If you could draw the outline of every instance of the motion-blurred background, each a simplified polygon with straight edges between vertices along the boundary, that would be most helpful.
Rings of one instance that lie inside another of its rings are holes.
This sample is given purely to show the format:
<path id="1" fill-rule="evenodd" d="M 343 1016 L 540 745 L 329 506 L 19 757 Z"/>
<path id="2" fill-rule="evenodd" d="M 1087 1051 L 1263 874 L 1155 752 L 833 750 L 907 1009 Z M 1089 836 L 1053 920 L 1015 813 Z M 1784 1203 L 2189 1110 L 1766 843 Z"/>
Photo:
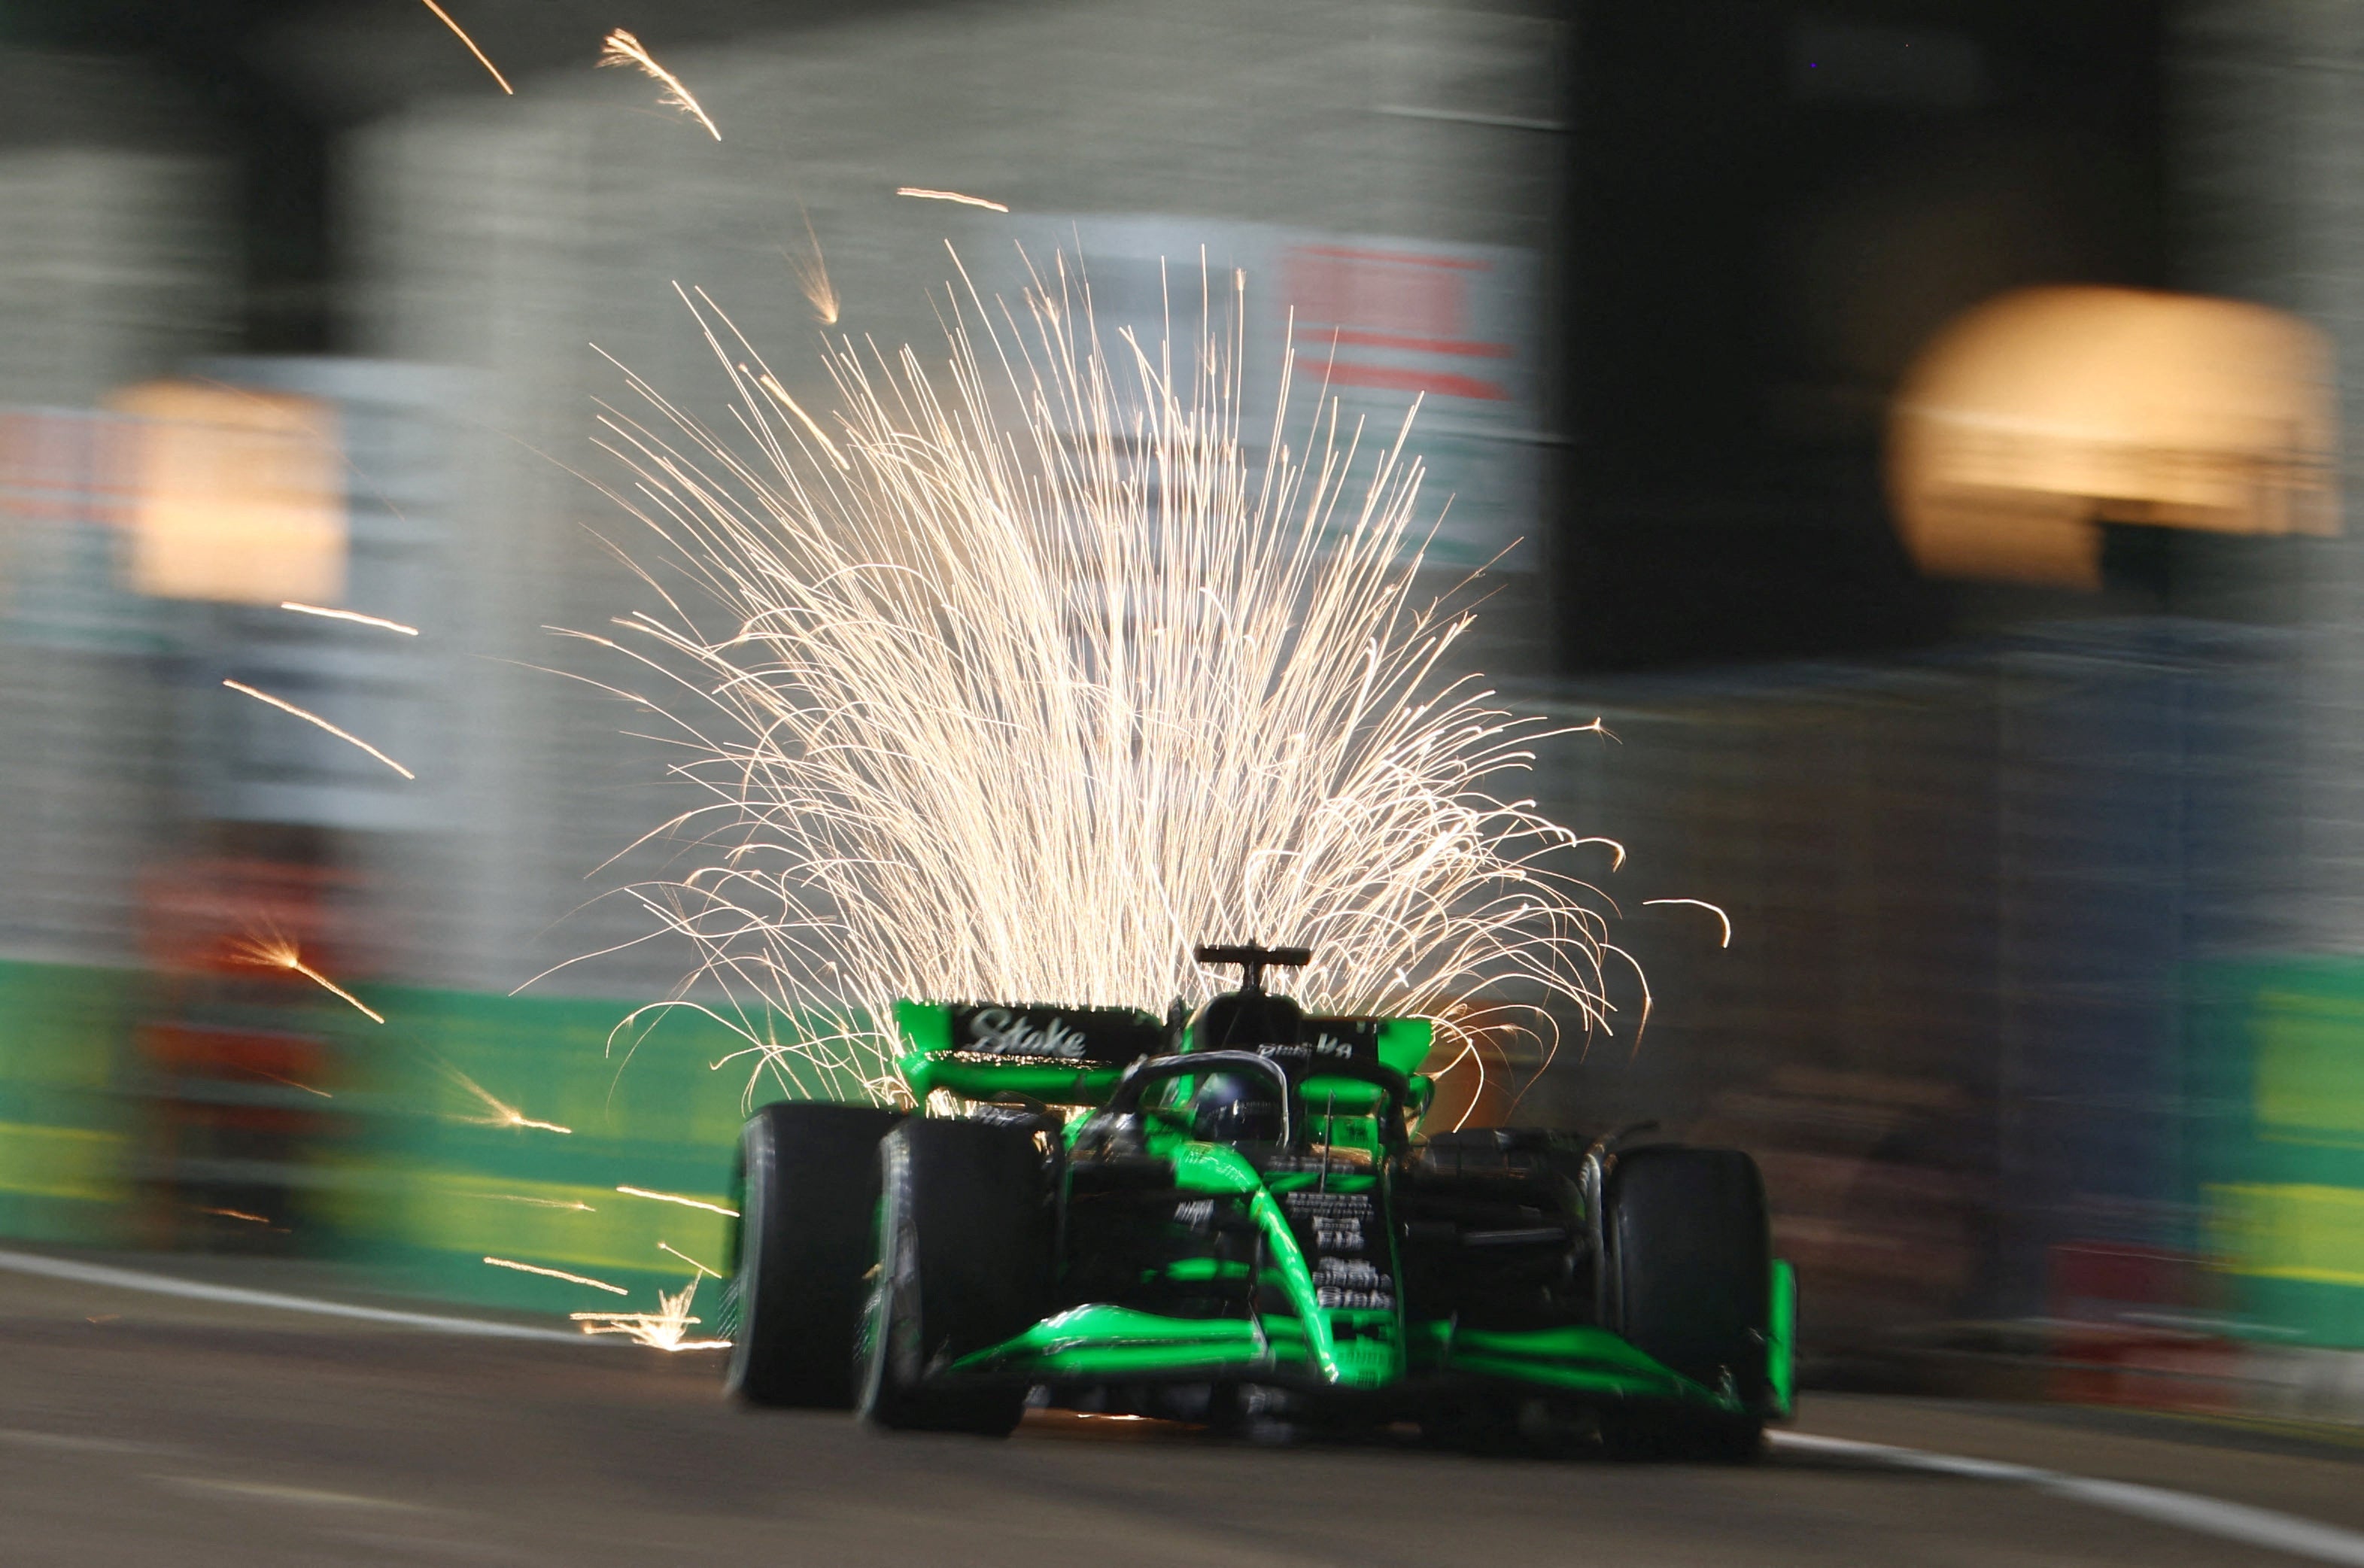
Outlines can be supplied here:
<path id="1" fill-rule="evenodd" d="M 1207 265 L 1249 272 L 1251 394 L 1270 395 L 1292 317 L 1298 367 L 1389 428 L 1418 394 L 1441 584 L 1486 567 L 1475 660 L 1514 706 L 1613 729 L 1547 746 L 1532 787 L 1549 812 L 1631 851 L 1610 887 L 1657 997 L 1648 1035 L 1567 1044 L 1517 1114 L 1589 1129 L 1645 1117 L 1757 1152 L 1801 1279 L 1812 1376 L 2364 1421 L 2364 578 L 2341 386 L 2364 366 L 2364 7 L 2312 0 L 1578 0 L 1566 4 L 1241 0 L 449 0 L 512 96 L 419 0 L 5 0 L 0 37 L 0 1234 L 39 1242 L 266 1252 L 362 1264 L 388 1287 L 552 1311 L 600 1304 L 485 1253 L 641 1286 L 680 1279 L 656 1241 L 718 1262 L 719 1216 L 617 1195 L 619 1184 L 716 1198 L 745 1079 L 694 1019 L 608 1038 L 688 968 L 610 888 L 682 852 L 662 841 L 606 862 L 676 806 L 631 711 L 545 667 L 616 677 L 546 628 L 596 629 L 649 598 L 602 539 L 630 543 L 591 438 L 624 362 L 694 411 L 719 415 L 722 385 L 675 286 L 706 288 L 809 405 L 827 403 L 800 268 L 824 254 L 843 333 L 935 341 L 950 241 L 983 293 L 1014 293 L 1031 256 L 1081 247 L 1103 324 L 1154 324 Z M 717 142 L 635 73 L 589 69 L 613 27 L 630 27 L 714 117 Z M 417 780 L 222 683 L 273 693 L 370 740 Z M 378 1025 L 271 953 L 293 953 L 386 1018 Z M 1009 212 L 897 197 L 904 184 L 983 195 Z M 418 634 L 280 609 L 289 601 L 397 621 Z"/>

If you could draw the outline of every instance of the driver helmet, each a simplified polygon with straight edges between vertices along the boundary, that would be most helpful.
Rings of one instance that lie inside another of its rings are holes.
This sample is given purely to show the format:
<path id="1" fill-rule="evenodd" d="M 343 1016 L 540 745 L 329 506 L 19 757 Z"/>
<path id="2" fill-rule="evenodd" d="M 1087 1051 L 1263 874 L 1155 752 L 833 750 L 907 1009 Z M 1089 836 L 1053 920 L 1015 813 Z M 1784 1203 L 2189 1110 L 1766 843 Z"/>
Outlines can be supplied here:
<path id="1" fill-rule="evenodd" d="M 1229 1072 L 1210 1074 L 1199 1084 L 1188 1103 L 1193 1137 L 1202 1141 L 1222 1143 L 1279 1140 L 1286 1119 L 1276 1085 L 1261 1073 Z"/>

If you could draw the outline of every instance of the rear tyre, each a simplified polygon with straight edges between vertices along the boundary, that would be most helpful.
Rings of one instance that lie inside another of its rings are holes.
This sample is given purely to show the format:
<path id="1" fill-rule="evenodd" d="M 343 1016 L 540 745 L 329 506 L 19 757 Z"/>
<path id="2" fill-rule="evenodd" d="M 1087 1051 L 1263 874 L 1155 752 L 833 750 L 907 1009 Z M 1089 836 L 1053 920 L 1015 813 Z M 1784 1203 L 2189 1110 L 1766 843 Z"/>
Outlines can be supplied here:
<path id="1" fill-rule="evenodd" d="M 880 1143 L 877 1264 L 856 1351 L 858 1407 L 864 1419 L 877 1428 L 1008 1436 L 1022 1416 L 1028 1390 L 1023 1386 L 943 1387 L 933 1381 L 957 1359 L 1024 1331 L 1049 1309 L 1053 1214 L 1043 1159 L 1030 1130 L 976 1121 L 914 1119 L 898 1128 Z"/>
<path id="2" fill-rule="evenodd" d="M 1666 1146 L 1639 1147 L 1620 1155 L 1607 1184 L 1604 1238 L 1609 1254 L 1608 1322 L 1632 1344 L 1696 1384 L 1737 1400 L 1738 1413 L 1681 1407 L 1624 1408 L 1603 1413 L 1602 1435 L 1611 1452 L 1636 1457 L 1693 1458 L 1736 1463 L 1755 1457 L 1761 1448 L 1764 1412 L 1769 1404 L 1767 1357 L 1771 1262 L 1764 1186 L 1754 1160 L 1740 1151 Z"/>
<path id="3" fill-rule="evenodd" d="M 741 1212 L 724 1309 L 733 1346 L 726 1374 L 726 1391 L 754 1405 L 846 1409 L 854 1402 L 850 1363 L 864 1296 L 863 1275 L 871 1260 L 873 1219 L 878 1194 L 877 1142 L 902 1118 L 895 1112 L 872 1106 L 789 1102 L 762 1106 L 742 1129 L 734 1183 Z"/>

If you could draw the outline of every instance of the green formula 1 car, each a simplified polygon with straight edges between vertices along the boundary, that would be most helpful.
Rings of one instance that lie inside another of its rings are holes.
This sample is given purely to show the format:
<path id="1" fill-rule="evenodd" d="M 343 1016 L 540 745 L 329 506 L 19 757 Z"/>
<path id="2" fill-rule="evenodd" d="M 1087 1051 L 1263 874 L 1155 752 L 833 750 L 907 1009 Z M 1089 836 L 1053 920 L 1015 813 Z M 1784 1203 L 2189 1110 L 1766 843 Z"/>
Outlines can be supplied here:
<path id="1" fill-rule="evenodd" d="M 1310 1016 L 1262 984 L 1266 966 L 1307 962 L 1304 949 L 1200 948 L 1200 962 L 1242 965 L 1243 987 L 1164 1020 L 1135 1010 L 898 1003 L 902 1073 L 917 1104 L 961 1101 L 959 1117 L 808 1101 L 764 1106 L 744 1127 L 734 1184 L 740 1214 L 721 1326 L 732 1341 L 729 1386 L 753 1404 L 851 1408 L 882 1427 L 1007 1434 L 1032 1396 L 1061 1407 L 1227 1423 L 1256 1410 L 1314 1425 L 1418 1421 L 1424 1429 L 1478 1434 L 1564 1418 L 1567 1430 L 1591 1424 L 1614 1451 L 1734 1458 L 1756 1451 L 1765 1419 L 1788 1414 L 1793 1290 L 1788 1267 L 1769 1257 L 1764 1192 L 1755 1162 L 1739 1151 L 1504 1129 L 1413 1136 L 1433 1088 L 1417 1072 L 1432 1044 L 1426 1020 Z"/>

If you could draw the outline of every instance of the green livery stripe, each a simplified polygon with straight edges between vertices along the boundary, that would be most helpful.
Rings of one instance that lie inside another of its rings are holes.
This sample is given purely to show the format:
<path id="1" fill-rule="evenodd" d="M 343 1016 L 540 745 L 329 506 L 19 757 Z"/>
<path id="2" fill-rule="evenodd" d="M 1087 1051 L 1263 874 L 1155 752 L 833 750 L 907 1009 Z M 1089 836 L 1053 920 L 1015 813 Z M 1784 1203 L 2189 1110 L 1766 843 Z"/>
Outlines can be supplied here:
<path id="1" fill-rule="evenodd" d="M 1277 1319 L 1265 1326 L 1241 1319 L 1176 1318 L 1121 1307 L 1093 1304 L 1074 1308 L 1044 1320 L 1009 1340 L 963 1358 L 950 1369 L 955 1373 L 1022 1372 L 1031 1375 L 1091 1378 L 1191 1371 L 1215 1375 L 1226 1372 L 1248 1373 L 1303 1362 L 1305 1348 L 1301 1328 L 1292 1320 Z"/>
<path id="2" fill-rule="evenodd" d="M 1453 1372 L 1544 1385 L 1575 1391 L 1634 1396 L 1699 1399 L 1720 1404 L 1726 1403 L 1712 1393 L 1668 1371 L 1655 1374 L 1611 1364 L 1542 1362 L 1513 1357 L 1456 1352 L 1448 1365 Z"/>
<path id="3" fill-rule="evenodd" d="M 1320 1116 L 1368 1117 L 1376 1113 L 1385 1098 L 1385 1092 L 1377 1085 L 1365 1080 L 1326 1074 L 1309 1077 L 1299 1084 L 1299 1096 L 1310 1114 Z"/>
<path id="4" fill-rule="evenodd" d="M 1785 1419 L 1794 1409 L 1794 1341 L 1798 1288 L 1793 1267 L 1785 1260 L 1774 1261 L 1767 1351 L 1767 1373 L 1774 1403 L 1772 1415 Z"/>
<path id="5" fill-rule="evenodd" d="M 1263 1229 L 1271 1258 L 1305 1332 L 1310 1360 L 1325 1381 L 1335 1384 L 1346 1380 L 1346 1369 L 1341 1362 L 1326 1313 L 1320 1307 L 1313 1278 L 1288 1224 L 1269 1194 L 1259 1186 L 1249 1197 L 1251 1212 Z"/>
<path id="6" fill-rule="evenodd" d="M 1547 1329 L 1522 1331 L 1463 1329 L 1449 1334 L 1438 1370 L 1499 1376 L 1579 1390 L 1685 1398 L 1728 1406 L 1731 1401 L 1671 1370 L 1610 1330 L 1586 1326 L 1568 1326 Z"/>
<path id="7" fill-rule="evenodd" d="M 1310 1272 L 1288 1221 L 1266 1188 L 1264 1176 L 1235 1150 L 1221 1145 L 1192 1141 L 1183 1143 L 1169 1153 L 1176 1185 L 1182 1190 L 1244 1197 L 1264 1235 L 1271 1264 L 1305 1329 L 1307 1353 L 1319 1374 L 1327 1382 L 1349 1381 Z M 1366 1374 L 1350 1379 L 1359 1384 L 1369 1380 Z"/>

